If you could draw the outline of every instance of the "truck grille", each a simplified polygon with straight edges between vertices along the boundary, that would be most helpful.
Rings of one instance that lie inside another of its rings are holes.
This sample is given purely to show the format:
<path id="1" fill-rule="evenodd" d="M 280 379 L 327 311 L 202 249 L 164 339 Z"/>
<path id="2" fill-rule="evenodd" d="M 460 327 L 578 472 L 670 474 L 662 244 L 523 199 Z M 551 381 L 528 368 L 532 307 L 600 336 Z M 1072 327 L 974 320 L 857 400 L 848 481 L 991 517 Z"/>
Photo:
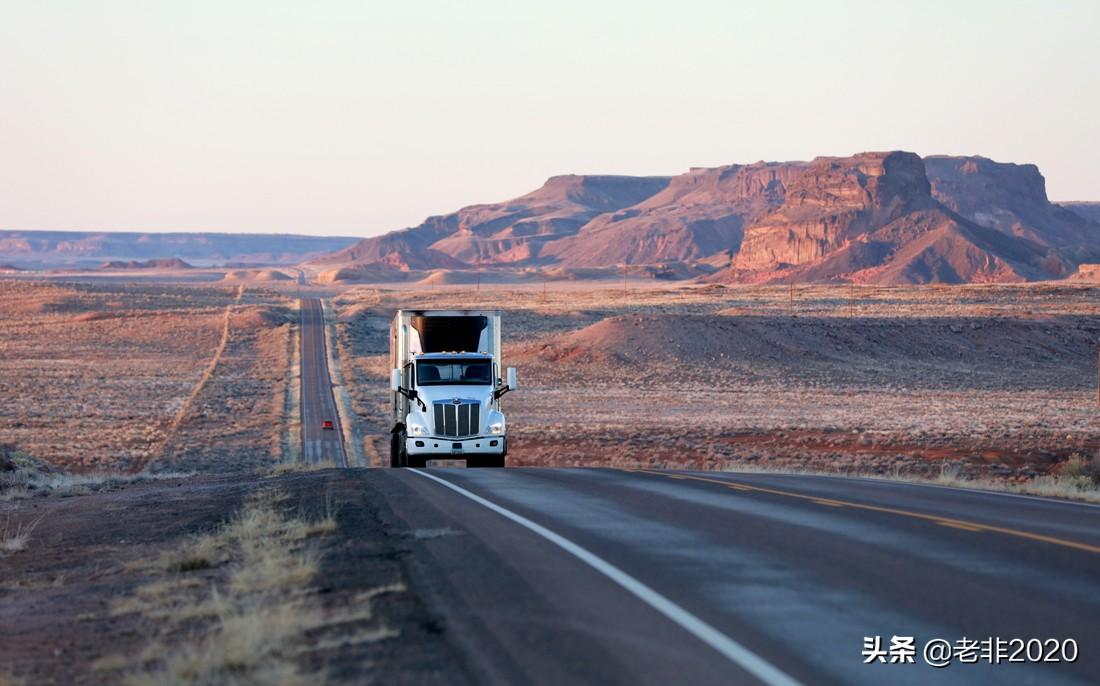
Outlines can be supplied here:
<path id="1" fill-rule="evenodd" d="M 439 436 L 450 437 L 461 437 L 479 434 L 480 424 L 480 402 L 463 400 L 458 405 L 451 401 L 434 403 L 434 412 L 435 434 Z"/>

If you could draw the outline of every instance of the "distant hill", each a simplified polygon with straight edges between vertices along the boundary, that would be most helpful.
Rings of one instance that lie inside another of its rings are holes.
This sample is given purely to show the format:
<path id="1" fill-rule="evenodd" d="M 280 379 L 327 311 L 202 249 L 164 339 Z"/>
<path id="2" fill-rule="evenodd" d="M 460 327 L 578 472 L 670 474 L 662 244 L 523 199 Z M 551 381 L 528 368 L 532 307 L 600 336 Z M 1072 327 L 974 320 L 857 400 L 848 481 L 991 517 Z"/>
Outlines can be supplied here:
<path id="1" fill-rule="evenodd" d="M 224 275 L 223 280 L 229 282 L 273 282 L 292 281 L 293 277 L 283 271 L 266 269 L 264 270 L 237 270 L 228 272 Z"/>
<path id="2" fill-rule="evenodd" d="M 450 215 L 431 217 L 419 226 L 366 239 L 339 253 L 314 260 L 318 265 L 383 262 L 407 268 L 459 268 L 482 263 L 509 264 L 539 263 L 541 250 L 548 243 L 574 235 L 596 217 L 637 204 L 666 187 L 669 179 L 664 177 L 585 176 L 569 175 L 550 178 L 541 188 L 508 202 L 466 207 Z"/>
<path id="3" fill-rule="evenodd" d="M 994 228 L 1008 235 L 1025 238 L 1044 246 L 1062 247 L 1094 242 L 1100 237 L 1092 220 L 1048 200 L 1044 180 L 1038 168 L 1032 164 L 999 163 L 982 157 L 960 157 L 932 156 L 923 159 L 934 198 L 953 211 L 976 223 Z"/>
<path id="4" fill-rule="evenodd" d="M 1095 222 L 1100 222 L 1100 202 L 1061 202 L 1059 204 L 1072 212 L 1085 219 Z"/>
<path id="5" fill-rule="evenodd" d="M 1045 265 L 1048 250 L 1031 235 L 1019 236 L 974 222 L 948 208 L 933 196 L 923 161 L 913 153 L 865 153 L 848 158 L 823 158 L 813 161 L 789 188 L 783 205 L 751 226 L 732 265 L 709 280 L 765 282 L 779 280 L 819 281 L 842 280 L 879 283 L 904 283 L 1017 281 L 1065 276 L 1069 269 L 1057 261 Z M 953 198 L 969 206 L 984 208 L 983 200 L 961 188 L 952 188 Z"/>
<path id="6" fill-rule="evenodd" d="M 168 258 L 166 259 L 153 259 L 142 261 L 133 260 L 127 261 L 112 261 L 106 262 L 99 266 L 99 270 L 178 270 L 193 269 L 192 265 L 178 258 Z"/>
<path id="7" fill-rule="evenodd" d="M 281 234 L 165 233 L 136 233 L 0 230 L 0 261 L 31 268 L 76 267 L 95 267 L 104 262 L 122 262 L 177 258 L 199 266 L 228 263 L 244 265 L 273 265 L 294 264 L 348 247 L 359 239 L 348 237 L 321 237 Z"/>
<path id="8" fill-rule="evenodd" d="M 605 268 L 623 264 L 656 267 L 661 273 L 689 275 L 707 272 L 706 279 L 719 282 L 854 281 L 882 283 L 947 283 L 1038 280 L 1066 277 L 1081 263 L 1100 262 L 1100 205 L 1078 202 L 1066 207 L 1048 201 L 1043 177 L 1035 165 L 1000 163 L 981 157 L 935 156 L 923 159 L 912 153 L 892 151 L 800 162 L 770 162 L 695 169 L 675 177 L 556 176 L 535 191 L 507 202 L 467 207 L 448 215 L 432 217 L 419 226 L 366 239 L 346 249 L 311 261 L 325 269 L 404 280 L 399 274 L 413 270 L 492 268 Z"/>
<path id="9" fill-rule="evenodd" d="M 736 251 L 741 244 L 744 228 L 782 201 L 787 186 L 803 172 L 803 163 L 758 163 L 750 166 L 734 165 L 710 169 L 695 169 L 671 179 L 666 187 L 635 205 L 613 212 L 604 213 L 592 219 L 575 234 L 549 243 L 541 255 L 568 266 L 604 266 L 622 263 L 647 264 L 662 262 L 679 262 L 704 259 L 722 251 Z"/>

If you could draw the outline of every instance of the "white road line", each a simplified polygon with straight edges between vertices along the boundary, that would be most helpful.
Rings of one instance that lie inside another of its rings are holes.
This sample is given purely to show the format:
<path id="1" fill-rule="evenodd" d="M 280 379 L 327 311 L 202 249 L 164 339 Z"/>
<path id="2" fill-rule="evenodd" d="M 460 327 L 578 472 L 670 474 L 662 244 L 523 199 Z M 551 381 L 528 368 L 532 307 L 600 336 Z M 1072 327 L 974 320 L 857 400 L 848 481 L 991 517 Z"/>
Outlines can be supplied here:
<path id="1" fill-rule="evenodd" d="M 434 481 L 530 530 L 568 552 L 613 581 L 620 586 L 743 669 L 768 686 L 801 686 L 799 682 L 745 647 L 630 575 L 591 552 L 541 525 L 446 480 L 417 469 L 409 469 L 414 473 Z"/>

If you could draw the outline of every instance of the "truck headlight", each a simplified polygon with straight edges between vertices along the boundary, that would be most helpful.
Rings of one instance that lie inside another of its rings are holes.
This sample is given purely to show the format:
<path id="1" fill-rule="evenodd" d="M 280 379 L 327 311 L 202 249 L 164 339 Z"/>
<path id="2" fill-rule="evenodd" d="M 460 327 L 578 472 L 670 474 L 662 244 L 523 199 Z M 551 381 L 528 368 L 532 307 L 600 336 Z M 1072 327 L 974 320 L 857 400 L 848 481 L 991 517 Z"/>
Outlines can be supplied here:
<path id="1" fill-rule="evenodd" d="M 491 434 L 499 434 L 503 433 L 504 427 L 503 422 L 496 422 L 490 424 L 488 428 Z"/>
<path id="2" fill-rule="evenodd" d="M 406 425 L 408 435 L 419 436 L 427 435 L 429 433 L 426 427 L 420 424 L 413 422 L 408 422 Z"/>

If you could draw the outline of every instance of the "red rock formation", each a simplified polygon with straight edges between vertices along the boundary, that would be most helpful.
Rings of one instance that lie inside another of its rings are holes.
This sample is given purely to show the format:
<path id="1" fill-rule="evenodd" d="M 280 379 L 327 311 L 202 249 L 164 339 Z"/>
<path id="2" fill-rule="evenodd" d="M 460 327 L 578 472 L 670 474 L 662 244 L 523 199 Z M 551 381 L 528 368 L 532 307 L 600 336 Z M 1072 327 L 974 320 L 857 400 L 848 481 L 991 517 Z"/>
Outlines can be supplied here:
<path id="1" fill-rule="evenodd" d="M 1060 202 L 1059 205 L 1079 216 L 1095 224 L 1100 225 L 1100 202 Z"/>
<path id="2" fill-rule="evenodd" d="M 111 261 L 103 263 L 99 267 L 100 270 L 180 270 L 193 269 L 192 265 L 178 258 L 158 258 L 141 261 L 134 260 L 126 261 Z"/>
<path id="3" fill-rule="evenodd" d="M 432 217 L 416 227 L 364 240 L 340 252 L 315 260 L 314 264 L 364 264 L 380 260 L 392 253 L 407 255 L 431 249 L 468 265 L 478 263 L 510 263 L 529 262 L 538 257 L 542 244 L 575 233 L 594 217 L 636 204 L 664 188 L 668 182 L 668 177 L 587 176 L 569 175 L 553 177 L 536 191 L 507 202 L 466 207 L 451 215 Z M 440 263 L 436 267 L 447 268 L 454 266 Z"/>
<path id="4" fill-rule="evenodd" d="M 660 267 L 660 274 L 688 274 L 716 270 L 710 280 L 766 282 L 774 280 L 900 282 L 906 283 L 1012 281 L 1063 277 L 1082 261 L 1100 261 L 1100 225 L 1047 200 L 1043 178 L 1033 165 L 1000 164 L 981 157 L 920 159 L 916 154 L 897 151 L 864 153 L 845 158 L 818 158 L 811 162 L 763 163 L 694 170 L 671 179 L 593 176 L 555 176 L 539 189 L 509 202 L 468 207 L 450 215 L 431 218 L 418 227 L 366 240 L 317 262 L 325 264 L 390 264 L 405 269 L 457 268 L 475 263 L 521 267 L 553 265 L 568 268 L 603 268 L 625 263 Z"/>
<path id="5" fill-rule="evenodd" d="M 749 228 L 732 268 L 742 271 L 766 271 L 789 265 L 798 265 L 818 260 L 866 234 L 907 214 L 935 206 L 921 159 L 912 153 L 866 153 L 850 158 L 817 158 L 791 185 L 782 206 Z"/>
<path id="6" fill-rule="evenodd" d="M 1035 165 L 1025 164 L 998 163 L 983 157 L 960 157 L 932 156 L 924 159 L 933 197 L 949 209 L 978 224 L 1046 246 L 1065 247 L 1093 242 L 1100 237 L 1100 228 L 1077 214 L 1048 200 L 1044 179 Z"/>
<path id="7" fill-rule="evenodd" d="M 548 244 L 541 255 L 572 266 L 599 266 L 623 263 L 646 264 L 657 262 L 699 260 L 723 251 L 736 251 L 741 243 L 744 226 L 782 204 L 788 185 L 802 173 L 805 163 L 761 163 L 694 169 L 671 180 L 667 188 L 632 207 L 598 216 L 587 224 L 575 235 Z"/>
<path id="8" fill-rule="evenodd" d="M 731 267 L 710 278 L 716 281 L 829 281 L 844 280 L 879 283 L 947 283 L 1013 281 L 1063 276 L 1069 265 L 1039 242 L 976 224 L 950 210 L 935 199 L 921 159 L 910 152 L 865 153 L 849 158 L 818 158 L 790 188 L 783 206 L 751 226 Z M 967 201 L 975 195 L 954 187 L 953 194 Z"/>

